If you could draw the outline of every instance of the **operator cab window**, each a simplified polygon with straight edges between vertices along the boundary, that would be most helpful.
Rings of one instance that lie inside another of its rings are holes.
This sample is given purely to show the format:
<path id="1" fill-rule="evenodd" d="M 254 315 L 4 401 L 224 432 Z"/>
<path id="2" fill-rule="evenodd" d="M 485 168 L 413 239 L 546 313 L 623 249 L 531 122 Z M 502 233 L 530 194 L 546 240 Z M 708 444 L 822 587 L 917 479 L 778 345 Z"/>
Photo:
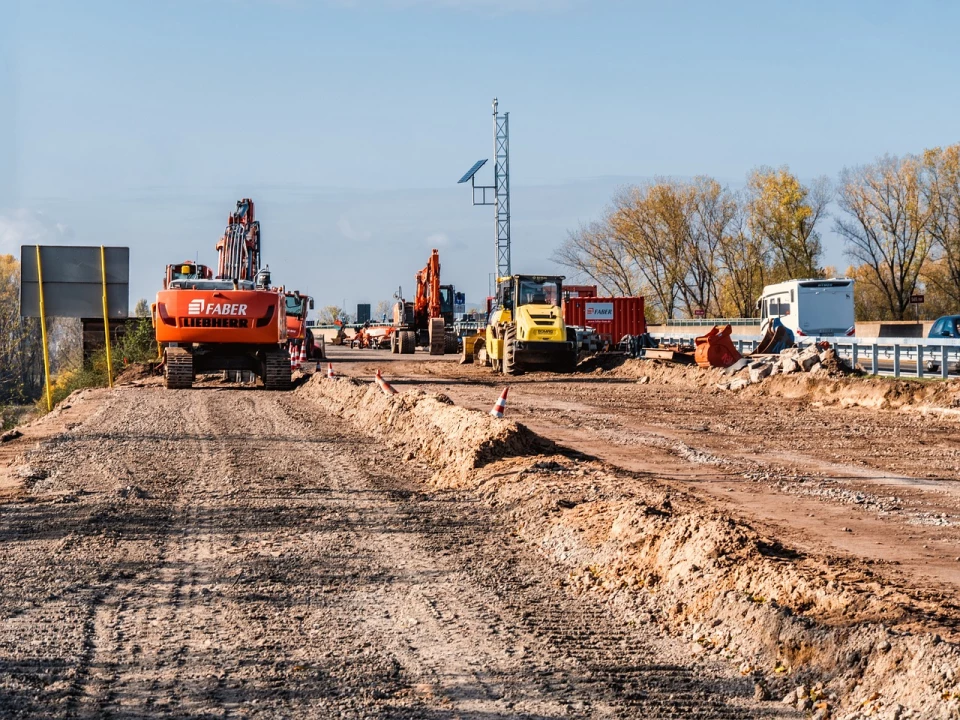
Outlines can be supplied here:
<path id="1" fill-rule="evenodd" d="M 302 315 L 305 298 L 302 297 L 298 299 L 296 296 L 286 296 L 286 314 L 297 316 Z"/>
<path id="2" fill-rule="evenodd" d="M 444 287 L 440 287 L 441 309 L 441 313 L 449 313 L 453 312 L 453 297 L 450 288 Z"/>
<path id="3" fill-rule="evenodd" d="M 559 294 L 556 282 L 551 281 L 539 282 L 525 280 L 520 282 L 520 288 L 519 305 L 531 304 L 559 306 Z"/>

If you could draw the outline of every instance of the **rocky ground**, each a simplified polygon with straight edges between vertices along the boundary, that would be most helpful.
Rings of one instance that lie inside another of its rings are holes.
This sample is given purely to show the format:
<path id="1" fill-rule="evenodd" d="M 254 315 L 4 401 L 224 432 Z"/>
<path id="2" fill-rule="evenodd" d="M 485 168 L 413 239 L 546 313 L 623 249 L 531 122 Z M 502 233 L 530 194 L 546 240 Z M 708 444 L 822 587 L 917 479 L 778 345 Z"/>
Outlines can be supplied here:
<path id="1" fill-rule="evenodd" d="M 4 717 L 255 717 L 436 718 L 797 717 L 792 707 L 755 699 L 755 679 L 664 634 L 655 622 L 635 622 L 611 612 L 604 598 L 586 596 L 569 582 L 568 570 L 521 536 L 507 514 L 498 512 L 473 490 L 437 485 L 437 467 L 382 439 L 380 429 L 345 419 L 335 403 L 307 386 L 293 393 L 269 393 L 208 382 L 191 391 L 168 391 L 148 380 L 110 390 L 83 391 L 9 443 L 0 509 L 0 714 Z"/>

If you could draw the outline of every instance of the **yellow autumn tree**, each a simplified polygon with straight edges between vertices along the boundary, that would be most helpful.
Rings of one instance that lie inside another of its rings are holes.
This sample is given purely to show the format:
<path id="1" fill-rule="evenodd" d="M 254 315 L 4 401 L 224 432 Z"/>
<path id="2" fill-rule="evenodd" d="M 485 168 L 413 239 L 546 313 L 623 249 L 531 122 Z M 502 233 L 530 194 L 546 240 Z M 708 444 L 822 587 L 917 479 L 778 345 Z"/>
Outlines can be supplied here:
<path id="1" fill-rule="evenodd" d="M 809 187 L 804 185 L 790 172 L 787 166 L 776 169 L 761 167 L 756 169 L 748 176 L 746 205 L 748 230 L 753 237 L 767 245 L 771 264 L 768 281 L 775 282 L 791 279 L 820 277 L 822 273 L 819 264 L 823 252 L 818 227 L 826 218 L 826 209 L 831 197 L 830 182 L 825 178 L 819 178 Z"/>

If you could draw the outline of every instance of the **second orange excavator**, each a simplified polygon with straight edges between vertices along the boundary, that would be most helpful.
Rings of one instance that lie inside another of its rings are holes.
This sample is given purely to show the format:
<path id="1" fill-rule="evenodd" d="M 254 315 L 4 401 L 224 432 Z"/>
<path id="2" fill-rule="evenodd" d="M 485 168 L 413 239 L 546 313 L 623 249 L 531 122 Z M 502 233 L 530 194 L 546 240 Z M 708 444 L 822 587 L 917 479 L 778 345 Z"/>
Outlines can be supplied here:
<path id="1" fill-rule="evenodd" d="M 395 353 L 413 353 L 418 345 L 427 346 L 431 355 L 439 355 L 458 352 L 458 339 L 454 329 L 454 285 L 440 285 L 440 266 L 438 249 L 433 249 L 427 264 L 416 276 L 416 294 L 413 302 L 407 302 L 402 297 L 402 290 L 395 295 L 397 301 L 393 310 L 393 324 L 396 330 L 391 336 L 391 350 Z"/>

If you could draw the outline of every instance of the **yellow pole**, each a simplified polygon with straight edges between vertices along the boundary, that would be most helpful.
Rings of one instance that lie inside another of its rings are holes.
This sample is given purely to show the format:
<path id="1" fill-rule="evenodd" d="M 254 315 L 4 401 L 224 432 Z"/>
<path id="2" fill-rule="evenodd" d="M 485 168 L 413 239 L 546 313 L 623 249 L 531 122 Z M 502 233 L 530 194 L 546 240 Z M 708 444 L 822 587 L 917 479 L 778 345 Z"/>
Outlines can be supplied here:
<path id="1" fill-rule="evenodd" d="M 42 341 L 45 376 L 45 382 L 47 405 L 48 412 L 52 410 L 52 397 L 50 379 L 50 372 L 44 299 L 41 258 L 41 253 L 40 246 L 36 245 L 36 250 L 38 277 L 39 299 Z"/>
<path id="2" fill-rule="evenodd" d="M 105 248 L 101 244 L 101 263 L 103 316 L 105 327 L 106 357 L 107 362 L 108 384 L 111 389 L 113 387 L 112 374 L 112 364 L 110 334 L 107 293 L 107 289 L 105 263 Z"/>

